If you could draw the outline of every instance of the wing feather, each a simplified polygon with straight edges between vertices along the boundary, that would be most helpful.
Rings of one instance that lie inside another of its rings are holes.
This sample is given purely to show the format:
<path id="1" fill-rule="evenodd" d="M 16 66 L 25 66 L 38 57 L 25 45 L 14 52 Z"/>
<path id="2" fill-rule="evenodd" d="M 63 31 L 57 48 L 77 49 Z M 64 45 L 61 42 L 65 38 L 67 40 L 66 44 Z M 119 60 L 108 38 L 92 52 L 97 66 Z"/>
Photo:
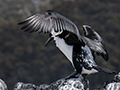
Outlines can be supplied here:
<path id="1" fill-rule="evenodd" d="M 107 61 L 109 58 L 108 53 L 105 46 L 103 41 L 100 35 L 93 29 L 89 26 L 87 25 L 83 25 L 83 29 L 85 33 L 83 37 L 82 35 L 82 38 L 93 52 L 95 52 L 99 54 L 101 54 L 102 57 Z"/>
<path id="2" fill-rule="evenodd" d="M 22 22 L 18 23 L 21 25 L 23 25 L 23 27 L 21 29 L 25 30 L 23 31 L 33 32 L 46 33 L 50 33 L 53 28 L 56 32 L 63 30 L 66 30 L 75 34 L 80 38 L 80 35 L 77 27 L 73 22 L 62 15 L 59 14 L 59 13 L 48 10 L 49 11 L 47 11 L 43 13 L 38 13 L 26 19 Z"/>

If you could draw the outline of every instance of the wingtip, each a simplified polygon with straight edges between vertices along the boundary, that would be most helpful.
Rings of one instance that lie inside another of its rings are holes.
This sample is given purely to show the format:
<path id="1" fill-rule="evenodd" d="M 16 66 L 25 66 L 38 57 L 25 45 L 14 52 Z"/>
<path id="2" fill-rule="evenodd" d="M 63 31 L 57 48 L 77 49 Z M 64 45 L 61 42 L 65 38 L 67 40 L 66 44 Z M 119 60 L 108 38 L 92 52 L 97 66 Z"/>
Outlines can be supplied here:
<path id="1" fill-rule="evenodd" d="M 21 25 L 21 22 L 19 22 L 18 25 Z"/>
<path id="2" fill-rule="evenodd" d="M 101 54 L 101 56 L 105 59 L 103 60 L 108 61 L 109 59 L 109 58 L 108 54 Z"/>
<path id="3" fill-rule="evenodd" d="M 19 22 L 18 25 L 21 25 L 27 22 L 28 21 L 21 21 L 23 22 Z"/>

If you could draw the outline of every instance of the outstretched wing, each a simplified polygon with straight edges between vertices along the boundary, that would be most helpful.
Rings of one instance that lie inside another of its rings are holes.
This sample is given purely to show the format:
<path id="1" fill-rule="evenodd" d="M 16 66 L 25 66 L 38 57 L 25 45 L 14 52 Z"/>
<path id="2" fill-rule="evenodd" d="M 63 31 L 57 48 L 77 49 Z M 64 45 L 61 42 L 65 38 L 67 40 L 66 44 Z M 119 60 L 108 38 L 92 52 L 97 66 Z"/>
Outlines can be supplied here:
<path id="1" fill-rule="evenodd" d="M 75 34 L 79 37 L 80 37 L 80 35 L 77 27 L 73 22 L 62 15 L 59 14 L 59 13 L 51 11 L 52 10 L 49 10 L 45 12 L 40 14 L 38 13 L 28 18 L 24 21 L 19 23 L 19 25 L 23 25 L 23 27 L 21 29 L 25 30 L 23 31 L 33 32 L 46 33 L 50 33 L 53 28 L 55 32 L 57 32 L 62 30 L 66 30 L 71 32 Z"/>
<path id="2" fill-rule="evenodd" d="M 108 54 L 103 41 L 99 34 L 93 29 L 89 26 L 87 25 L 83 25 L 84 35 L 82 38 L 86 43 L 92 51 L 94 55 L 94 52 L 96 52 L 96 53 L 101 55 L 107 62 L 108 58 Z"/>

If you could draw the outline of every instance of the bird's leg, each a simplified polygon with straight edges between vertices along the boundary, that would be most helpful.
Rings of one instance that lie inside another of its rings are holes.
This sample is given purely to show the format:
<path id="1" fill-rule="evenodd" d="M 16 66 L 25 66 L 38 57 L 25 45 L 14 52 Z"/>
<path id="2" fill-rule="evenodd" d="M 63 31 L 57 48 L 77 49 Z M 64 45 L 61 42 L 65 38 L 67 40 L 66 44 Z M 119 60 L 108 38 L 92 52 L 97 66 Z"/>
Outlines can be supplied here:
<path id="1" fill-rule="evenodd" d="M 81 76 L 83 76 L 83 80 L 82 81 L 85 87 L 85 90 L 89 90 L 89 80 L 85 77 L 88 75 L 84 74 Z"/>
<path id="2" fill-rule="evenodd" d="M 66 77 L 65 78 L 65 79 L 76 78 L 80 76 L 75 76 L 79 73 L 76 72 L 78 71 L 74 71 L 73 73 Z"/>

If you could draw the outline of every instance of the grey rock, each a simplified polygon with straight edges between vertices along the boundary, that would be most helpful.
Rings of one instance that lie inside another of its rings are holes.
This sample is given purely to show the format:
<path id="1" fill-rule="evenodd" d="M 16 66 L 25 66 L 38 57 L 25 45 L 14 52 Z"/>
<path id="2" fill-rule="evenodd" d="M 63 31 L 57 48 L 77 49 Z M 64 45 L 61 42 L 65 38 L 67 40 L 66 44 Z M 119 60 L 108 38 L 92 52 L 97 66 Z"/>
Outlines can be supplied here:
<path id="1" fill-rule="evenodd" d="M 78 77 L 80 78 L 73 78 L 69 79 L 65 80 L 67 79 L 62 79 L 56 81 L 56 82 L 49 84 L 51 85 L 43 84 L 39 86 L 35 86 L 34 84 L 28 84 L 30 83 L 26 84 L 21 82 L 18 82 L 15 86 L 14 90 L 90 90 L 88 89 L 84 89 L 84 86 L 82 82 L 82 77 Z"/>
<path id="2" fill-rule="evenodd" d="M 119 73 L 115 75 L 112 81 L 106 83 L 103 87 L 104 88 L 100 90 L 120 90 L 120 71 Z"/>
<path id="3" fill-rule="evenodd" d="M 112 82 L 114 83 L 110 83 L 107 85 L 106 86 L 103 90 L 120 90 L 120 82 Z"/>
<path id="4" fill-rule="evenodd" d="M 1 78 L 0 81 L 0 90 L 8 90 L 7 87 L 7 86 L 3 80 Z"/>

